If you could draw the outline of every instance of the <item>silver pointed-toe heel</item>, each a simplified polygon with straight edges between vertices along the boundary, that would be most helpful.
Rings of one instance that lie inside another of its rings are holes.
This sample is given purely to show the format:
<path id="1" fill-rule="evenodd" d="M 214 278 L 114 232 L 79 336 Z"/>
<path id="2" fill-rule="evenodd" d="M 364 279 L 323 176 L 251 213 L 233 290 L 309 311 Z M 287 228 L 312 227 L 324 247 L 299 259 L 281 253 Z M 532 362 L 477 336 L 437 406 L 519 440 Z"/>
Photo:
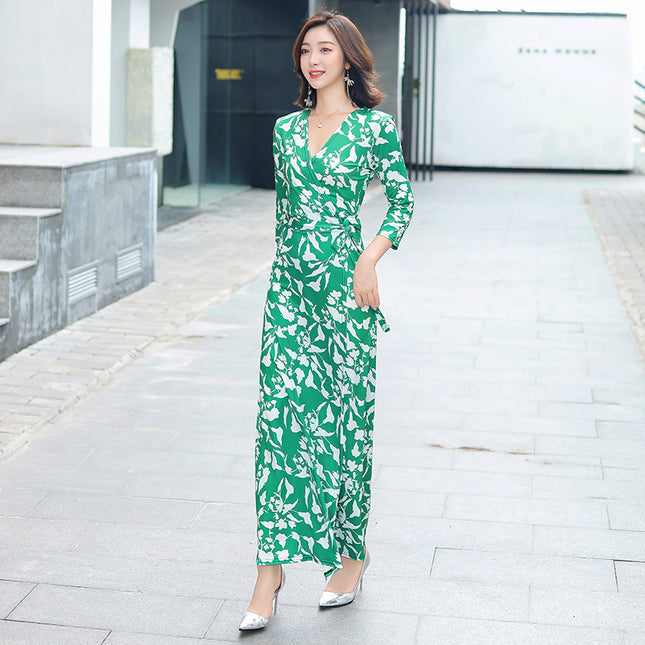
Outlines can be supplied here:
<path id="1" fill-rule="evenodd" d="M 319 602 L 319 606 L 324 608 L 337 607 L 349 604 L 349 603 L 353 602 L 359 589 L 362 590 L 363 580 L 363 576 L 370 560 L 369 553 L 366 548 L 365 553 L 365 558 L 362 566 L 360 575 L 356 585 L 351 592 L 343 593 L 338 593 L 326 591 L 323 591 Z"/>
<path id="2" fill-rule="evenodd" d="M 247 610 L 244 615 L 240 624 L 239 630 L 244 631 L 256 630 L 264 628 L 269 622 L 270 618 L 261 615 Z M 284 586 L 286 579 L 285 572 L 281 564 L 281 583 L 274 593 L 272 601 L 272 615 L 277 612 L 278 595 Z"/>

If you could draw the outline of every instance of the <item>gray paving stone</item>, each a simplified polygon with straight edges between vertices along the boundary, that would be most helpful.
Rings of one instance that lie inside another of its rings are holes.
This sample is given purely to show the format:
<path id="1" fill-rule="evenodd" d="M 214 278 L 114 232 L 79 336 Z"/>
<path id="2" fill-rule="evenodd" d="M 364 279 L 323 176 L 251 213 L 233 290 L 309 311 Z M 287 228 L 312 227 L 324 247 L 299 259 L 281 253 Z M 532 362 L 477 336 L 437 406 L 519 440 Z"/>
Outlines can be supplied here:
<path id="1" fill-rule="evenodd" d="M 622 635 L 619 630 L 613 630 L 586 628 L 503 621 L 465 619 L 451 617 L 423 616 L 420 621 L 415 644 L 441 643 L 441 645 L 462 645 L 466 643 L 474 645 L 488 645 L 492 643 L 522 643 L 528 645 L 586 645 L 594 644 L 613 645 L 623 645 Z"/>
<path id="2" fill-rule="evenodd" d="M 204 502 L 213 502 L 243 504 L 254 503 L 255 495 L 254 480 L 244 479 L 236 479 L 226 476 L 223 473 L 217 476 L 183 474 L 179 477 L 170 477 L 160 474 L 147 474 L 139 475 L 128 489 L 128 494 L 133 496 L 183 500 L 198 500 Z"/>
<path id="3" fill-rule="evenodd" d="M 605 479 L 613 481 L 621 481 L 639 483 L 645 482 L 645 470 L 643 470 L 642 466 L 638 466 L 630 462 L 626 464 L 619 464 L 615 463 L 611 465 L 603 463 L 603 475 Z"/>
<path id="4" fill-rule="evenodd" d="M 30 583 L 22 582 L 18 582 L 0 579 L 0 618 L 5 619 L 23 599 L 31 592 L 35 585 Z"/>
<path id="5" fill-rule="evenodd" d="M 623 592 L 639 594 L 645 594 L 645 559 L 639 562 L 631 561 L 626 561 L 616 560 L 614 564 L 615 565 L 616 577 L 619 591 Z"/>
<path id="6" fill-rule="evenodd" d="M 369 534 L 366 541 L 370 554 L 370 559 L 369 571 L 372 576 L 381 576 L 411 578 L 429 578 L 435 551 L 435 546 L 430 539 L 423 543 L 418 541 L 414 543 L 399 542 L 395 541 L 390 542 L 373 540 Z"/>
<path id="7" fill-rule="evenodd" d="M 226 562 L 183 561 L 164 559 L 150 571 L 141 589 L 151 593 L 157 593 L 161 590 L 168 595 L 190 596 L 202 598 L 221 599 L 225 593 L 227 599 L 248 603 L 252 594 L 257 576 L 257 571 L 252 558 L 243 567 L 236 563 Z M 280 593 L 280 601 L 298 601 L 292 574 L 294 567 L 288 566 L 289 589 L 285 583 L 284 593 Z M 324 588 L 324 577 L 320 566 L 317 583 L 312 589 L 319 587 Z M 297 572 L 302 578 L 302 573 L 299 567 Z M 311 575 L 307 578 L 311 581 Z"/>
<path id="8" fill-rule="evenodd" d="M 167 499 L 153 499 L 130 496 L 113 496 L 73 493 L 51 492 L 28 513 L 29 517 L 37 518 L 77 520 L 96 522 L 127 524 L 141 524 L 187 528 L 202 508 L 202 503 Z"/>
<path id="9" fill-rule="evenodd" d="M 86 457 L 81 466 L 81 470 L 123 470 L 132 472 L 156 474 L 203 473 L 216 474 L 226 472 L 234 459 L 229 455 L 207 453 L 180 451 L 169 446 L 169 450 L 147 450 L 130 448 L 126 445 L 116 447 L 112 446 L 98 446 Z"/>
<path id="10" fill-rule="evenodd" d="M 535 440 L 535 449 L 537 453 L 559 455 L 578 455 L 584 457 L 602 457 L 603 461 L 608 458 L 614 456 L 622 457 L 627 453 L 631 458 L 645 460 L 645 442 L 625 439 L 618 440 L 598 437 L 592 438 L 537 436 Z"/>
<path id="11" fill-rule="evenodd" d="M 645 407 L 630 406 L 605 403 L 578 403 L 543 402 L 540 407 L 540 414 L 547 417 L 561 417 L 583 419 L 592 419 L 596 421 L 638 421 L 645 422 Z"/>
<path id="12" fill-rule="evenodd" d="M 72 645 L 102 645 L 109 633 L 108 631 L 73 627 L 67 627 L 9 620 L 0 620 L 0 642 L 4 645 L 32 645 L 41 644 Z"/>
<path id="13" fill-rule="evenodd" d="M 122 552 L 113 556 L 93 553 L 90 559 L 85 553 L 69 550 L 64 551 L 22 548 L 18 546 L 3 547 L 0 550 L 0 570 L 5 579 L 14 581 L 57 584 L 84 587 L 104 588 L 131 591 L 137 591 L 141 589 L 144 581 L 156 567 L 157 560 L 136 559 Z"/>
<path id="14" fill-rule="evenodd" d="M 0 545 L 32 548 L 37 549 L 57 549 L 70 550 L 74 548 L 87 532 L 91 524 L 86 522 L 63 520 L 5 517 L 0 517 Z"/>
<path id="15" fill-rule="evenodd" d="M 35 488 L 33 489 L 9 488 L 0 488 L 0 516 L 24 516 L 47 494 L 47 490 Z"/>
<path id="16" fill-rule="evenodd" d="M 422 462 L 431 464 L 433 468 L 450 469 L 452 466 L 454 456 L 451 452 L 435 447 L 428 443 L 423 444 L 410 442 L 406 445 L 394 444 L 380 445 L 374 449 L 373 458 L 374 462 L 380 465 L 395 466 L 405 466 L 416 461 L 416 459 L 422 456 Z"/>
<path id="17" fill-rule="evenodd" d="M 192 528 L 196 530 L 215 530 L 225 532 L 253 534 L 256 528 L 257 519 L 255 507 L 255 504 L 239 504 L 220 502 L 222 503 L 208 503 L 204 505 L 198 516 L 192 523 Z"/>
<path id="18" fill-rule="evenodd" d="M 55 467 L 74 467 L 83 461 L 92 451 L 92 446 L 79 444 L 68 444 L 57 442 L 50 442 L 38 436 L 31 444 L 28 451 L 21 455 L 21 463 L 25 466 L 28 464 L 43 465 Z"/>
<path id="19" fill-rule="evenodd" d="M 597 421 L 598 436 L 603 438 L 619 440 L 623 439 L 630 440 L 642 440 L 645 436 L 645 426 L 640 422 L 611 422 Z"/>
<path id="20" fill-rule="evenodd" d="M 199 645 L 205 643 L 237 643 L 237 640 L 224 641 L 218 639 L 217 641 L 209 639 L 199 638 L 188 638 L 173 636 L 168 637 L 155 634 L 129 633 L 118 632 L 112 631 L 102 645 Z"/>
<path id="21" fill-rule="evenodd" d="M 411 444 L 423 444 L 446 450 L 483 451 L 491 451 L 524 454 L 534 454 L 534 435 L 530 434 L 494 432 L 482 432 L 451 428 L 440 426 L 438 427 L 410 429 L 404 428 L 379 428 L 379 434 L 375 443 L 375 452 L 381 446 L 398 445 L 402 443 Z"/>
<path id="22" fill-rule="evenodd" d="M 601 389 L 593 390 L 594 400 L 603 403 L 610 403 L 622 405 L 629 405 L 639 407 L 645 407 L 645 394 L 640 390 L 635 390 Z M 633 348 L 630 347 L 629 355 L 633 355 Z"/>
<path id="23" fill-rule="evenodd" d="M 463 548 L 472 548 L 493 551 L 530 552 L 532 547 L 532 526 L 489 521 L 482 522 L 441 518 L 414 517 L 401 515 L 385 514 L 371 517 L 367 540 L 392 543 L 399 541 L 402 544 L 423 546 L 431 544 L 442 547 Z"/>
<path id="24" fill-rule="evenodd" d="M 604 500 L 620 499 L 627 500 L 642 499 L 645 495 L 645 479 L 639 483 L 609 479 L 596 480 L 586 479 L 572 479 L 559 477 L 533 476 L 533 495 L 538 498 L 553 499 L 595 499 Z"/>
<path id="25" fill-rule="evenodd" d="M 519 384 L 511 383 L 503 384 L 475 383 L 470 386 L 470 393 L 477 396 L 488 397 L 503 397 L 507 399 L 514 397 L 522 399 L 532 399 L 538 401 L 550 400 L 555 401 L 571 401 L 585 403 L 591 403 L 593 399 L 591 388 L 581 385 L 574 384 L 562 387 L 548 386 L 538 386 L 531 384 Z"/>
<path id="26" fill-rule="evenodd" d="M 595 421 L 591 419 L 582 419 L 538 417 L 514 415 L 482 415 L 464 415 L 462 428 L 480 431 L 533 433 L 537 435 L 587 436 L 593 437 L 597 436 Z M 553 378 L 547 377 L 542 381 L 538 378 L 537 385 L 553 384 Z M 571 382 L 571 377 L 562 377 L 565 382 Z"/>
<path id="27" fill-rule="evenodd" d="M 568 501 L 551 499 L 521 498 L 494 496 L 448 494 L 442 517 L 483 521 L 493 521 L 537 525 L 594 527 L 599 528 L 609 528 L 607 516 L 607 504 L 603 501 L 580 500 Z M 614 528 L 627 528 L 616 525 Z"/>
<path id="28" fill-rule="evenodd" d="M 393 406 L 385 406 L 377 401 L 375 416 L 375 431 L 384 435 L 388 434 L 395 438 L 397 433 L 403 434 L 410 433 L 418 433 L 420 427 L 429 432 L 450 428 L 457 429 L 463 425 L 463 413 L 447 410 L 434 410 L 430 412 L 425 410 L 417 409 L 404 414 Z"/>
<path id="29" fill-rule="evenodd" d="M 126 444 L 133 449 L 147 449 L 162 450 L 168 448 L 171 442 L 176 435 L 176 431 L 161 430 L 154 428 L 114 427 L 115 426 L 94 424 L 90 425 L 72 420 L 58 421 L 44 427 L 40 433 L 40 437 L 49 441 L 57 441 L 66 443 L 90 445 L 94 447 L 103 446 L 121 447 Z"/>
<path id="30" fill-rule="evenodd" d="M 49 466 L 31 465 L 27 470 L 18 462 L 5 462 L 0 469 L 0 485 L 10 488 L 33 488 L 39 490 L 44 487 L 64 492 L 119 494 L 124 491 L 127 487 L 137 476 L 133 473 L 121 471 L 90 472 L 67 468 L 54 468 Z"/>
<path id="31" fill-rule="evenodd" d="M 250 455 L 246 456 L 234 456 L 232 464 L 226 472 L 226 476 L 236 479 L 253 479 L 255 475 L 255 470 L 254 457 Z"/>
<path id="32" fill-rule="evenodd" d="M 378 487 L 401 490 L 424 491 L 435 493 L 462 493 L 467 494 L 475 490 L 482 494 L 492 495 L 501 494 L 507 494 L 515 497 L 531 495 L 531 475 L 525 474 L 489 472 L 483 470 L 479 471 L 453 470 L 413 467 L 404 468 L 384 465 L 373 480 L 373 487 Z"/>
<path id="33" fill-rule="evenodd" d="M 423 516 L 440 518 L 442 514 L 445 501 L 445 495 L 438 493 L 434 494 L 430 493 L 405 490 L 388 489 L 376 487 L 372 490 L 371 501 L 371 513 L 376 515 L 385 514 L 394 509 L 401 515 Z"/>
<path id="34" fill-rule="evenodd" d="M 122 631 L 139 631 L 152 634 L 199 637 L 205 632 L 219 609 L 221 602 L 217 600 L 165 595 L 135 593 L 98 589 L 39 584 L 31 593 L 9 616 L 12 620 L 37 621 L 56 624 Z"/>
<path id="35" fill-rule="evenodd" d="M 645 640 L 645 631 L 623 631 L 623 639 L 624 645 L 641 645 Z"/>
<path id="36" fill-rule="evenodd" d="M 536 380 L 536 374 L 534 370 L 530 369 L 488 369 L 480 366 L 476 369 L 468 370 L 429 365 L 423 367 L 423 372 L 418 376 L 422 379 L 433 379 L 464 380 L 470 383 L 514 383 L 535 384 Z M 379 369 L 381 368 L 383 361 L 379 362 Z M 388 373 L 385 369 L 379 373 Z"/>
<path id="37" fill-rule="evenodd" d="M 551 588 L 551 589 L 536 588 L 531 590 L 530 619 L 533 622 L 614 629 L 638 630 L 643 631 L 645 627 L 645 596 L 641 594 L 617 593 L 572 589 Z"/>
<path id="38" fill-rule="evenodd" d="M 224 562 L 243 564 L 255 561 L 257 547 L 255 535 L 243 533 L 224 533 L 217 531 L 203 531 L 128 525 L 104 525 L 94 525 L 76 549 L 80 553 L 85 553 L 90 560 L 96 554 L 116 557 L 125 552 L 130 558 L 154 561 L 161 559 L 170 559 L 180 561 Z"/>
<path id="39" fill-rule="evenodd" d="M 639 561 L 645 552 L 645 532 L 611 529 L 579 528 L 548 526 L 534 526 L 534 549 L 536 553 L 581 557 L 608 558 Z"/>
<path id="40" fill-rule="evenodd" d="M 253 634 L 253 642 L 271 645 L 300 645 L 305 642 L 320 645 L 336 645 L 340 642 L 373 644 L 386 642 L 393 643 L 412 643 L 417 626 L 418 617 L 381 610 L 377 612 L 364 610 L 357 600 L 346 607 L 323 611 L 316 606 L 303 606 L 278 603 L 278 611 L 265 629 Z M 248 602 L 244 603 L 226 600 L 206 636 L 221 639 L 230 639 L 239 638 L 238 626 Z"/>
<path id="41" fill-rule="evenodd" d="M 432 565 L 431 578 L 447 580 L 468 580 L 501 584 L 529 585 L 533 587 L 575 587 L 583 589 L 612 592 L 616 592 L 616 578 L 612 560 L 604 559 L 544 556 L 527 553 L 501 553 L 463 549 L 437 548 Z"/>
<path id="42" fill-rule="evenodd" d="M 528 615 L 529 588 L 523 585 L 493 584 L 468 581 L 450 581 L 414 578 L 388 577 L 369 579 L 366 572 L 361 606 L 377 612 L 386 606 L 392 611 L 422 615 L 439 615 L 459 617 L 496 619 L 503 620 L 526 620 Z"/>
<path id="43" fill-rule="evenodd" d="M 607 503 L 609 514 L 610 528 L 615 529 L 642 531 L 645 527 L 645 503 L 641 500 L 640 502 L 610 501 Z"/>
<path id="44" fill-rule="evenodd" d="M 530 455 L 517 455 L 487 452 L 460 452 L 455 457 L 454 468 L 458 470 L 488 472 L 510 473 L 596 479 L 602 478 L 600 459 L 596 457 L 540 454 Z"/>
<path id="45" fill-rule="evenodd" d="M 603 468 L 612 468 L 637 469 L 641 467 L 643 462 L 638 454 L 629 454 L 626 450 L 624 454 L 609 453 L 601 457 L 600 460 Z"/>

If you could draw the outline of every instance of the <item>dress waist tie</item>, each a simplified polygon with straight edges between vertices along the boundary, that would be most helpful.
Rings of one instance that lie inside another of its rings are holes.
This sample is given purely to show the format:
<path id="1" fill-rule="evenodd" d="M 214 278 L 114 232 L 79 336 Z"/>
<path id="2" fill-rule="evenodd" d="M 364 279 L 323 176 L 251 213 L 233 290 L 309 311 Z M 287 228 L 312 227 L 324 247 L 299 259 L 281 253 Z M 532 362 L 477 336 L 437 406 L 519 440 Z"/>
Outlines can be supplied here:
<path id="1" fill-rule="evenodd" d="M 337 230 L 344 233 L 343 238 L 347 243 L 349 248 L 358 254 L 354 264 L 363 250 L 362 243 L 359 232 L 347 222 L 343 220 L 332 221 L 326 220 L 313 221 L 294 218 L 290 218 L 285 225 L 289 228 L 304 230 L 314 230 L 318 229 L 331 230 Z M 390 327 L 381 309 L 377 307 L 372 309 L 375 314 L 376 320 L 384 332 L 390 331 Z"/>

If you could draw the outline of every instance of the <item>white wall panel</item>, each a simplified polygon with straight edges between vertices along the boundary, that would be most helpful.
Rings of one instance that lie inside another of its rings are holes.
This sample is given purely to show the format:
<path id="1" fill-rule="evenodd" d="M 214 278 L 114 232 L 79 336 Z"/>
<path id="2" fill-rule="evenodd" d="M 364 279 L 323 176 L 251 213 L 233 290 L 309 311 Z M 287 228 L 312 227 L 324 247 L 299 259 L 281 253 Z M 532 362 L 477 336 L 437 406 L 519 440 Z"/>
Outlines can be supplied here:
<path id="1" fill-rule="evenodd" d="M 633 165 L 632 80 L 630 34 L 627 19 L 619 16 L 483 14 L 441 14 L 438 21 L 435 150 L 435 164 L 452 166 L 584 169 L 631 169 Z"/>
<path id="2" fill-rule="evenodd" d="M 0 142 L 5 143 L 90 145 L 91 140 L 92 114 L 92 0 L 67 0 L 63 2 L 44 2 L 40 0 L 1 0 L 0 8 L 0 85 L 3 94 L 0 103 Z"/>

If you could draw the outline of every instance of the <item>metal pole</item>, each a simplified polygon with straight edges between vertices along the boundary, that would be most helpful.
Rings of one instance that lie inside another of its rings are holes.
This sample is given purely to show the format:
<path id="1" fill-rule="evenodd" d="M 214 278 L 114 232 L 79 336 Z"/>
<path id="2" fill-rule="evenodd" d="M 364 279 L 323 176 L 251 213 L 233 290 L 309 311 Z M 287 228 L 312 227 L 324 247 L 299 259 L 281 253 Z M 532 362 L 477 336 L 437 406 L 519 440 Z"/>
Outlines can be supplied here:
<path id="1" fill-rule="evenodd" d="M 417 66 L 416 78 L 417 84 L 416 100 L 417 106 L 416 122 L 414 130 L 416 138 L 414 145 L 414 176 L 415 180 L 419 178 L 421 167 L 421 154 L 419 148 L 419 143 L 425 144 L 421 136 L 421 83 L 423 82 L 425 90 L 425 82 L 421 77 L 421 20 L 423 16 L 423 2 L 417 2 L 415 7 L 416 29 L 414 48 L 416 56 Z"/>
<path id="2" fill-rule="evenodd" d="M 430 15 L 429 6 L 424 7 L 423 15 L 425 27 L 424 33 L 425 33 L 424 71 L 424 97 L 423 120 L 423 157 L 422 178 L 425 182 L 426 177 L 427 157 L 428 117 L 428 83 L 429 71 L 428 67 L 429 57 L 429 51 L 430 29 L 429 25 L 430 19 Z"/>
<path id="3" fill-rule="evenodd" d="M 430 180 L 433 180 L 434 164 L 434 145 L 435 123 L 435 97 L 436 75 L 436 51 L 437 29 L 438 5 L 438 0 L 434 0 L 433 31 L 432 62 L 432 88 L 431 111 L 431 130 L 430 153 Z"/>

